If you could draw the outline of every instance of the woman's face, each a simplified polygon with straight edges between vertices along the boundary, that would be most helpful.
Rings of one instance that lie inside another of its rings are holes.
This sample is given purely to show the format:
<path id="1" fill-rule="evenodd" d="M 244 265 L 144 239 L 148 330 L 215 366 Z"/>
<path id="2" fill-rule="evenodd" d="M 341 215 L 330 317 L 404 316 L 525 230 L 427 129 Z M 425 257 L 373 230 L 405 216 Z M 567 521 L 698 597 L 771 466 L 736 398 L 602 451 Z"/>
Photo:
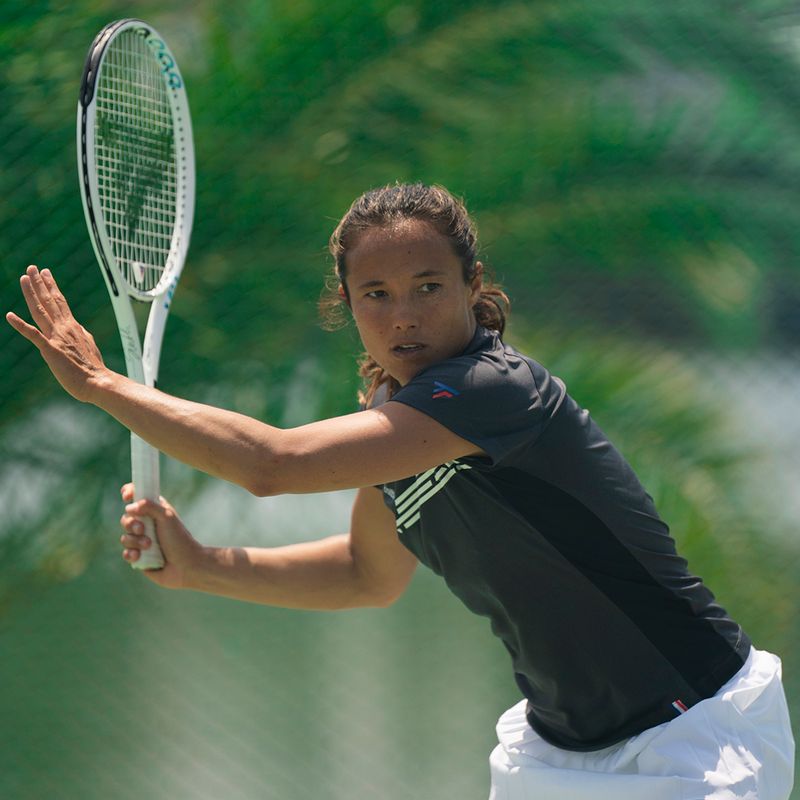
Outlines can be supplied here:
<path id="1" fill-rule="evenodd" d="M 460 353 L 472 338 L 476 325 L 472 309 L 480 294 L 481 281 L 479 264 L 472 284 L 464 284 L 462 266 L 447 238 L 426 222 L 418 220 L 404 220 L 387 227 L 371 228 L 361 234 L 347 256 L 346 282 L 350 299 L 350 306 L 364 347 L 373 359 L 403 386 L 425 367 Z"/>

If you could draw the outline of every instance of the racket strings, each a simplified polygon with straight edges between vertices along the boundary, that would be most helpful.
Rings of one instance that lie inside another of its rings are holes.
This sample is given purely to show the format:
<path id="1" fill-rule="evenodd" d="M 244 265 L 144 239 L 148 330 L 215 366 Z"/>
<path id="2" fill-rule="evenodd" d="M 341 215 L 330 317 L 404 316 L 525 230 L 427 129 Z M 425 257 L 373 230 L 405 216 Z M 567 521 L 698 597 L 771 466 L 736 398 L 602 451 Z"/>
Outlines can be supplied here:
<path id="1" fill-rule="evenodd" d="M 133 30 L 121 34 L 112 44 L 107 52 L 96 90 L 95 150 L 99 198 L 108 238 L 125 281 L 138 292 L 151 292 L 159 286 L 168 263 L 176 220 L 176 202 L 178 194 L 178 173 L 173 116 L 160 64 L 142 36 Z"/>

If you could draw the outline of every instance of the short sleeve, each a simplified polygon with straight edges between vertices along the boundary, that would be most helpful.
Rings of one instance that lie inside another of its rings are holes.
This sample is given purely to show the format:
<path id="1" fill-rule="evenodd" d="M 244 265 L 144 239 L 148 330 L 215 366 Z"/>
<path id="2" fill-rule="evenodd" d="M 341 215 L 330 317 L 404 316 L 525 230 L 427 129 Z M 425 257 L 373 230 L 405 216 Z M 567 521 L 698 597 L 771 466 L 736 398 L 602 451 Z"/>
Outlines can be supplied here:
<path id="1" fill-rule="evenodd" d="M 465 354 L 433 365 L 422 371 L 392 396 L 391 401 L 403 403 L 426 414 L 459 436 L 473 443 L 487 454 L 495 465 L 505 461 L 515 453 L 533 444 L 546 424 L 553 402 L 543 397 L 536 378 L 541 377 L 550 393 L 554 387 L 552 379 L 543 369 L 540 377 L 535 374 L 534 363 L 497 341 L 495 347 Z"/>

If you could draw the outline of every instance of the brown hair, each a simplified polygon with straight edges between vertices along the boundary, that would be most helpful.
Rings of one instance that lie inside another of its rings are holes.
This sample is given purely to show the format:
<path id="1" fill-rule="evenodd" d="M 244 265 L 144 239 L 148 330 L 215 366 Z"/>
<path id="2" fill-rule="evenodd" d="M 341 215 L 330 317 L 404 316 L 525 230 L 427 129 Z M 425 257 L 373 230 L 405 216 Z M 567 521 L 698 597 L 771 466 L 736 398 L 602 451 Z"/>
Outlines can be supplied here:
<path id="1" fill-rule="evenodd" d="M 463 203 L 442 187 L 417 183 L 390 185 L 368 191 L 355 200 L 330 237 L 329 249 L 335 263 L 319 305 L 324 327 L 330 330 L 342 327 L 349 318 L 346 310 L 347 303 L 340 293 L 340 286 L 349 302 L 346 255 L 355 245 L 361 233 L 373 227 L 383 227 L 405 220 L 421 220 L 427 222 L 448 239 L 461 262 L 464 282 L 469 284 L 477 275 L 477 231 Z M 503 334 L 509 309 L 508 296 L 489 277 L 485 277 L 481 294 L 473 309 L 477 324 Z M 398 383 L 365 352 L 359 363 L 359 374 L 364 381 L 365 391 L 359 395 L 360 402 L 371 405 L 377 392 L 382 389 L 389 398 L 399 387 Z"/>

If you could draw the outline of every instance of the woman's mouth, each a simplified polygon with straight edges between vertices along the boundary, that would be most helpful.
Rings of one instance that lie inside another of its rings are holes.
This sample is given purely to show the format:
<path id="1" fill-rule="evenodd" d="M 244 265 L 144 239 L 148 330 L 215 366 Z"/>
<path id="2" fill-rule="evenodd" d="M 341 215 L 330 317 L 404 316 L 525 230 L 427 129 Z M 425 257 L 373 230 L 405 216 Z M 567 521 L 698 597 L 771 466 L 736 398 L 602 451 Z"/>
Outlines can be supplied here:
<path id="1" fill-rule="evenodd" d="M 392 353 L 399 356 L 410 355 L 417 353 L 424 349 L 425 345 L 418 343 L 404 343 L 392 347 Z"/>

